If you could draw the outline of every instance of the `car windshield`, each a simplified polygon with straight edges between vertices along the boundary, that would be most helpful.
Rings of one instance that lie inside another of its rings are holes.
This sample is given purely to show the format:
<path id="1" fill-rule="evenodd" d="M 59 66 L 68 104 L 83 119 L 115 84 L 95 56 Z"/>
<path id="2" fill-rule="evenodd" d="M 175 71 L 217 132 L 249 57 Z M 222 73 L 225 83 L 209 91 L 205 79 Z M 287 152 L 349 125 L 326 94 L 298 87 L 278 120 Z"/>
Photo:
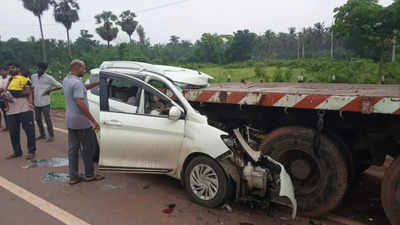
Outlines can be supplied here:
<path id="1" fill-rule="evenodd" d="M 177 88 L 181 90 L 179 91 L 182 91 L 182 89 L 198 89 L 207 87 L 209 85 L 195 85 L 179 82 L 175 82 L 175 81 L 173 82 L 176 87 L 179 87 Z"/>

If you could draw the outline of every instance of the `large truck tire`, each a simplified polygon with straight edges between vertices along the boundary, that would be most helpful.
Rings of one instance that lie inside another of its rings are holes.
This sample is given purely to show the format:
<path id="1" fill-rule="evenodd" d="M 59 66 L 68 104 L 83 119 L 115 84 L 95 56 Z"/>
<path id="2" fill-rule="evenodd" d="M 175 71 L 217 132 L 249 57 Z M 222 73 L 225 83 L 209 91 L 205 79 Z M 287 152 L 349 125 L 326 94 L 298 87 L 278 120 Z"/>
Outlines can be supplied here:
<path id="1" fill-rule="evenodd" d="M 382 203 L 385 213 L 389 220 L 392 225 L 400 225 L 400 156 L 398 156 L 396 160 L 392 162 L 391 166 L 386 170 L 383 180 L 381 190 L 381 199 Z"/>
<path id="2" fill-rule="evenodd" d="M 293 181 L 295 188 L 295 193 L 298 204 L 300 214 L 313 217 L 320 216 L 336 208 L 342 201 L 347 190 L 348 184 L 348 174 L 347 161 L 343 153 L 336 143 L 323 134 L 320 135 L 320 147 L 317 155 L 313 148 L 314 136 L 316 131 L 310 128 L 298 127 L 284 127 L 273 131 L 265 136 L 260 148 L 263 154 L 269 155 L 283 164 L 290 175 Z"/>
<path id="3" fill-rule="evenodd" d="M 334 141 L 337 146 L 341 151 L 346 161 L 346 163 L 348 170 L 348 179 L 349 187 L 350 187 L 354 184 L 357 179 L 359 175 L 357 172 L 360 168 L 358 167 L 360 167 L 355 158 L 354 154 L 349 147 L 343 140 L 340 136 L 334 133 L 335 132 L 328 131 L 327 134 L 330 139 Z"/>

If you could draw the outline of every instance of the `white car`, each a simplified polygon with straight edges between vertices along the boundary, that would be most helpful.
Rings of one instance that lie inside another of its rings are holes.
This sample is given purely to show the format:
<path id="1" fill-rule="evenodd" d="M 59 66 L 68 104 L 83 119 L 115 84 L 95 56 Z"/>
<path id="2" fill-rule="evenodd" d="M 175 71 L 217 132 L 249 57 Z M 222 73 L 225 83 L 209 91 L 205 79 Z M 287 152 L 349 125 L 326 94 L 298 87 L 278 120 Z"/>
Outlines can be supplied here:
<path id="1" fill-rule="evenodd" d="M 292 205 L 294 218 L 297 207 L 292 182 L 282 165 L 268 157 L 261 156 L 247 145 L 239 131 L 235 130 L 236 139 L 226 133 L 209 125 L 206 117 L 201 115 L 193 109 L 182 93 L 171 80 L 162 73 L 149 70 L 137 70 L 121 69 L 117 72 L 106 69 L 99 71 L 100 87 L 91 90 L 88 94 L 90 112 L 95 115 L 101 126 L 99 134 L 100 154 L 99 169 L 105 171 L 158 174 L 165 174 L 181 180 L 192 200 L 203 206 L 216 207 L 231 199 L 240 200 L 246 199 L 250 196 L 256 196 L 261 199 L 287 197 Z"/>

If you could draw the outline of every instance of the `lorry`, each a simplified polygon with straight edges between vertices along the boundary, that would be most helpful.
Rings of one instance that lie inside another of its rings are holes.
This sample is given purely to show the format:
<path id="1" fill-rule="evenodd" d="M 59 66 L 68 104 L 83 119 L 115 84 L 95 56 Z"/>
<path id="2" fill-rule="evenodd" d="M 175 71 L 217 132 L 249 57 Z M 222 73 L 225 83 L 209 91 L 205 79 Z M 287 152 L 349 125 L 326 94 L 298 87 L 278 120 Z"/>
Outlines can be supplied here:
<path id="1" fill-rule="evenodd" d="M 235 137 L 234 142 L 245 152 L 248 162 L 254 162 L 253 158 L 257 161 L 264 156 L 283 164 L 293 182 L 297 204 L 300 214 L 314 217 L 327 214 L 339 206 L 347 192 L 357 180 L 361 173 L 373 165 L 381 166 L 387 160 L 392 162 L 386 171 L 382 182 L 381 201 L 386 214 L 392 225 L 400 224 L 400 85 L 325 84 L 309 83 L 249 83 L 244 81 L 239 83 L 220 83 L 200 86 L 186 85 L 182 91 L 185 99 L 201 114 L 207 116 L 209 124 Z M 242 176 L 255 169 L 245 170 L 246 163 L 233 159 L 233 168 L 240 168 L 240 174 L 231 176 L 236 191 L 236 197 L 243 196 L 240 192 Z M 175 78 L 165 71 L 158 71 L 150 65 L 139 65 L 133 62 L 125 65 L 125 69 L 139 71 L 151 71 L 170 80 Z M 173 97 L 170 91 L 161 87 L 156 87 L 169 97 Z M 283 204 L 289 204 L 283 199 L 274 199 Z M 100 71 L 95 69 L 94 76 Z M 185 79 L 189 84 L 192 79 Z M 115 68 L 121 70 L 121 65 Z M 191 77 L 196 75 L 191 72 Z M 106 69 L 112 69 L 112 65 Z"/>
<path id="2" fill-rule="evenodd" d="M 380 166 L 387 160 L 394 160 L 386 171 L 382 182 L 381 201 L 386 214 L 392 225 L 400 224 L 400 85 L 327 84 L 307 83 L 248 83 L 244 81 L 239 83 L 223 83 L 213 84 L 206 88 L 184 90 L 185 98 L 202 114 L 207 116 L 210 124 L 229 133 L 239 127 L 247 127 L 247 142 L 261 154 L 265 154 L 282 163 L 293 180 L 298 207 L 301 214 L 311 216 L 321 216 L 335 209 L 341 202 L 347 191 L 357 179 L 361 173 L 373 165 Z"/>

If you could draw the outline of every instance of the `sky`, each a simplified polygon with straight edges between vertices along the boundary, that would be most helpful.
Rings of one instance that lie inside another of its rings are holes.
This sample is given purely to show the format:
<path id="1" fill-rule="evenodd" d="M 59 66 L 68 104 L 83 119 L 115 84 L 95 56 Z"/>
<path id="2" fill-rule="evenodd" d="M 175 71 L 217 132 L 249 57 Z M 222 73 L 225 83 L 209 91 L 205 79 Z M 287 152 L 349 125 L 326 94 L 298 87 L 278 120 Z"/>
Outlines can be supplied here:
<path id="1" fill-rule="evenodd" d="M 200 38 L 203 33 L 231 34 L 238 30 L 247 29 L 260 35 L 269 29 L 278 32 L 287 32 L 289 27 L 295 27 L 299 30 L 304 27 L 311 26 L 318 22 L 323 22 L 329 27 L 333 21 L 333 9 L 346 3 L 346 0 L 248 0 L 244 1 L 232 0 L 77 0 L 81 8 L 79 12 L 80 21 L 73 24 L 70 34 L 73 40 L 79 37 L 80 29 L 86 29 L 98 40 L 102 40 L 95 32 L 96 26 L 94 16 L 105 10 L 110 11 L 117 15 L 126 10 L 137 12 L 137 20 L 143 27 L 151 43 L 167 43 L 171 35 L 177 35 L 183 40 L 195 41 Z M 40 32 L 38 20 L 32 13 L 24 9 L 21 0 L 1 0 L 0 15 L 0 36 L 2 41 L 14 37 L 26 41 L 30 36 L 40 39 Z M 42 17 L 45 38 L 66 40 L 66 31 L 62 24 L 55 23 L 51 7 Z M 126 42 L 129 38 L 126 33 L 120 31 L 117 38 L 112 44 Z M 390 5 L 394 0 L 379 0 L 381 5 Z M 136 32 L 132 39 L 139 40 Z"/>

